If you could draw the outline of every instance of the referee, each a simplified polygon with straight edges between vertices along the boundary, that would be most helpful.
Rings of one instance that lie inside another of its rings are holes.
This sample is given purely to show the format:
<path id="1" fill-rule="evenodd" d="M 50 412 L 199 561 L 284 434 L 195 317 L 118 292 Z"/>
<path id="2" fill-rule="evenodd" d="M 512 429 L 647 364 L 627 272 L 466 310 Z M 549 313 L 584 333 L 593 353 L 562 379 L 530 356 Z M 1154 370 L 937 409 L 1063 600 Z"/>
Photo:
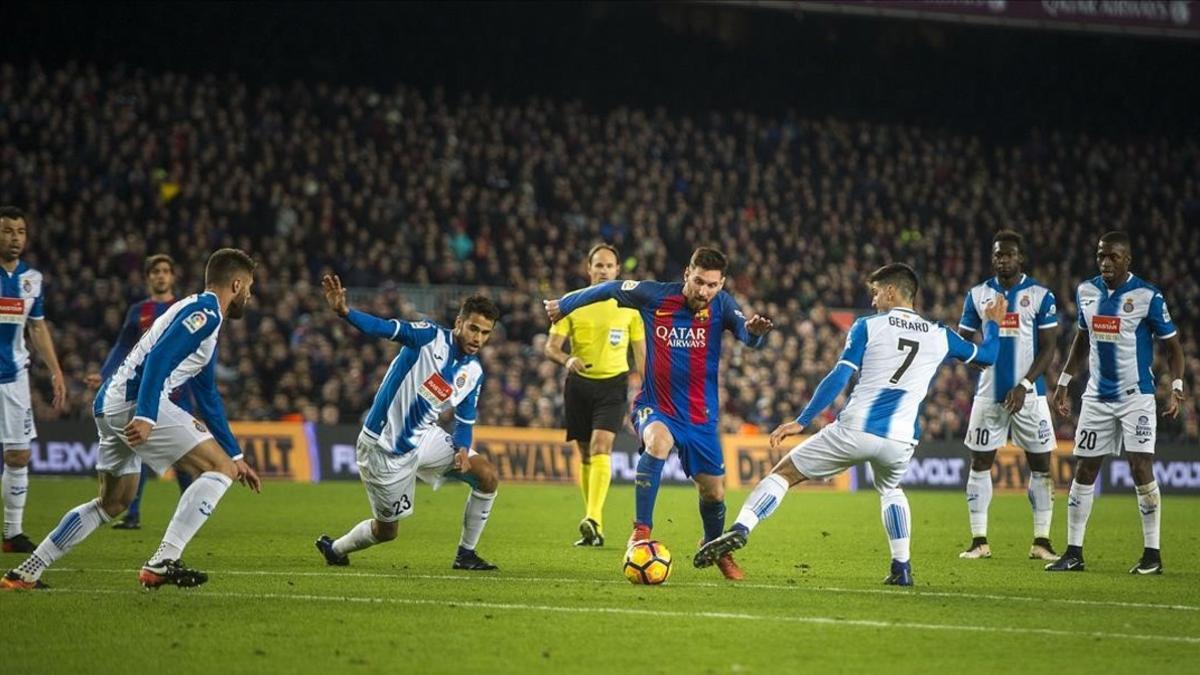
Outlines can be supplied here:
<path id="1" fill-rule="evenodd" d="M 578 527 L 582 537 L 575 546 L 604 546 L 602 511 L 611 480 L 611 452 L 617 431 L 621 428 L 627 412 L 627 389 L 640 384 L 645 365 L 645 337 L 642 319 L 636 310 L 618 307 L 615 299 L 584 306 L 551 326 L 545 352 L 549 359 L 565 367 L 567 374 L 564 393 L 567 440 L 576 443 L 581 459 L 580 484 L 585 503 L 585 516 Z M 591 285 L 615 279 L 618 271 L 617 248 L 607 244 L 598 244 L 588 252 L 587 267 Z M 638 382 L 630 383 L 628 351 L 632 348 Z M 564 351 L 564 344 L 569 338 L 571 353 Z"/>

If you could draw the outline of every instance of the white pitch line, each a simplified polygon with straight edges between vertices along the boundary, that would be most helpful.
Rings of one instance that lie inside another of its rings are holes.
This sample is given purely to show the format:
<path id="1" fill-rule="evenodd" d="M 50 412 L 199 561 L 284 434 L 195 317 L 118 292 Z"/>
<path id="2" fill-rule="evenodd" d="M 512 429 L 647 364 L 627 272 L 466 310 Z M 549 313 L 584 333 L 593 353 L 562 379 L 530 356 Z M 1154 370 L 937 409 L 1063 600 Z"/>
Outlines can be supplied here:
<path id="1" fill-rule="evenodd" d="M 581 607 L 412 598 L 388 598 L 353 596 L 330 596 L 305 594 L 209 592 L 201 590 L 189 590 L 188 595 L 219 598 L 304 601 L 315 602 L 346 602 L 368 604 L 383 604 L 522 611 L 573 614 L 611 614 L 686 619 L 697 618 L 762 622 L 776 622 L 852 627 L 1020 634 L 1075 638 L 1127 639 L 1159 642 L 1200 644 L 1200 636 L 1155 635 L 998 626 L 960 625 L 885 621 L 813 616 L 788 616 L 725 612 L 688 612 L 610 607 Z M 141 592 L 109 589 L 48 589 L 37 593 L 101 595 L 133 595 Z"/>
<path id="2" fill-rule="evenodd" d="M 1200 606 L 1192 605 L 1132 602 L 957 592 L 927 591 L 914 590 L 862 589 L 835 587 L 809 587 L 787 584 L 722 583 L 718 582 L 672 582 L 667 585 L 673 587 L 753 589 L 764 590 L 786 590 L 816 593 L 910 596 L 1020 602 L 1054 603 L 1087 606 L 1186 611 L 1200 611 Z M 472 581 L 548 583 L 569 583 L 584 584 L 593 583 L 625 585 L 629 582 L 618 580 L 586 579 L 557 577 L 516 577 L 491 574 L 470 576 L 460 575 L 402 574 L 341 571 L 320 571 L 216 570 L 210 574 L 235 576 L 314 577 L 333 577 Z M 138 570 L 102 568 L 86 569 L 51 569 L 45 572 L 82 572 L 136 574 Z"/>

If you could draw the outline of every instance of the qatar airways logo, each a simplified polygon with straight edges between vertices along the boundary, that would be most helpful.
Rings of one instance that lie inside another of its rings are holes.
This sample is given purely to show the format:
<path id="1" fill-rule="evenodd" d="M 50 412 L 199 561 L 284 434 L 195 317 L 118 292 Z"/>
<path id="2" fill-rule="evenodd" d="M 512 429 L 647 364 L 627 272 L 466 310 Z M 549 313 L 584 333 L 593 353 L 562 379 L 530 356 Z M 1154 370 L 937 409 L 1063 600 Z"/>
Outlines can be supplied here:
<path id="1" fill-rule="evenodd" d="M 664 342 L 671 348 L 705 348 L 707 344 L 707 327 L 678 327 L 656 326 L 655 334 L 659 341 Z"/>

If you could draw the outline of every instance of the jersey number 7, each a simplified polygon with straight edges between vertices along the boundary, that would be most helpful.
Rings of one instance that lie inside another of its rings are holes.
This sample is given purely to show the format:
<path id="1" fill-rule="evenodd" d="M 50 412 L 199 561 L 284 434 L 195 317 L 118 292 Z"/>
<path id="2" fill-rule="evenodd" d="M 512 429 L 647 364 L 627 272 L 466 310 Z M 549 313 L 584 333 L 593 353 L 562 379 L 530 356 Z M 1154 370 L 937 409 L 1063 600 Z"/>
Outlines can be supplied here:
<path id="1" fill-rule="evenodd" d="M 890 379 L 891 384 L 897 384 L 904 374 L 911 365 L 919 350 L 920 344 L 916 341 L 900 338 L 897 349 L 900 351 L 909 350 L 907 356 L 902 364 Z"/>

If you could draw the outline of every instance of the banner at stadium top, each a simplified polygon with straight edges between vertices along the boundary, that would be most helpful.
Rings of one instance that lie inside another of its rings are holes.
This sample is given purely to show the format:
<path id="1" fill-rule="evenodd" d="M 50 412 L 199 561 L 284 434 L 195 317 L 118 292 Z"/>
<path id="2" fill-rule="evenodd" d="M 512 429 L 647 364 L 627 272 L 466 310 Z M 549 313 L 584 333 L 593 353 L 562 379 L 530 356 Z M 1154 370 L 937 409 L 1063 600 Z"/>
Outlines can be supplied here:
<path id="1" fill-rule="evenodd" d="M 264 478 L 316 482 L 324 480 L 358 480 L 355 445 L 360 428 L 349 425 L 328 426 L 296 422 L 232 422 L 232 429 L 248 459 Z M 496 466 L 502 482 L 575 483 L 579 474 L 579 458 L 561 430 L 480 426 L 475 431 L 476 449 L 489 457 Z M 32 445 L 32 470 L 36 475 L 93 476 L 97 452 L 96 430 L 91 422 L 61 422 L 39 425 L 39 437 Z M 962 490 L 969 472 L 969 453 L 960 442 L 941 440 L 920 443 L 902 484 L 907 488 Z M 784 450 L 770 450 L 766 435 L 724 435 L 722 439 L 729 487 L 747 488 L 758 482 L 785 455 Z M 1188 444 L 1158 444 L 1154 472 L 1160 487 L 1167 493 L 1200 493 L 1200 460 Z M 992 473 L 997 490 L 1024 491 L 1027 485 L 1028 468 L 1022 451 L 1007 445 L 999 450 Z M 637 440 L 623 431 L 617 438 L 612 457 L 613 481 L 626 484 L 633 483 L 637 460 Z M 861 465 L 827 483 L 817 482 L 804 485 L 805 490 L 846 491 L 872 488 L 870 469 Z M 1070 441 L 1059 441 L 1050 468 L 1060 494 L 1069 487 L 1074 467 Z M 1133 490 L 1128 463 L 1122 458 L 1106 462 L 1099 485 L 1104 489 Z M 662 481 L 669 484 L 690 484 L 673 453 L 666 466 Z"/>
<path id="2" fill-rule="evenodd" d="M 796 10 L 995 25 L 999 26 L 1118 33 L 1200 39 L 1200 6 L 1193 0 L 855 0 L 801 0 L 794 2 L 759 1 L 731 3 L 783 10 Z"/>

